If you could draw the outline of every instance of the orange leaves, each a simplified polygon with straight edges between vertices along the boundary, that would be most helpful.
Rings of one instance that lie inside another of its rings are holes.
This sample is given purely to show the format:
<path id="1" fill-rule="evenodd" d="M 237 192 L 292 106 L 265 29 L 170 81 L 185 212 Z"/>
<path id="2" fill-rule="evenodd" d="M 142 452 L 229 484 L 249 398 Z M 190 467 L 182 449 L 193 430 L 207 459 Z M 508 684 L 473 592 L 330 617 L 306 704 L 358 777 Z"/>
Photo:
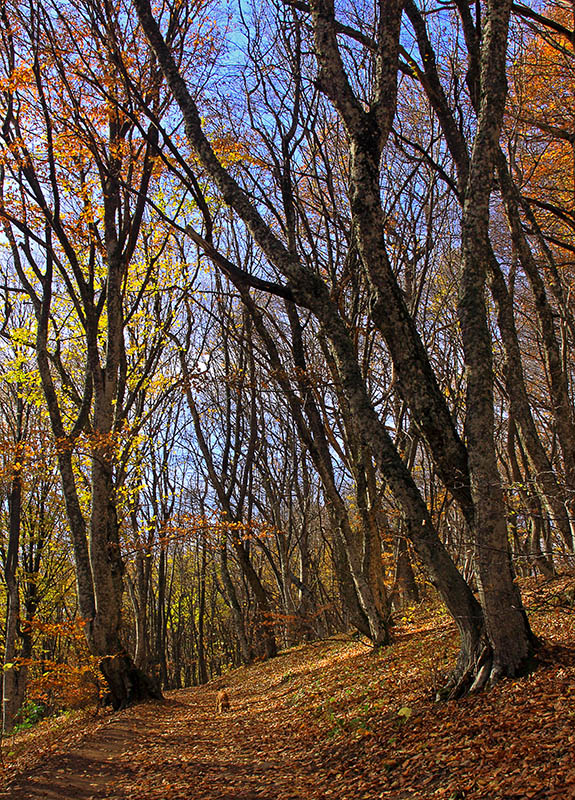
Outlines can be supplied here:
<path id="1" fill-rule="evenodd" d="M 78 707 L 98 701 L 100 681 L 97 660 L 88 653 L 84 632 L 84 621 L 80 619 L 58 622 L 36 619 L 23 623 L 24 630 L 40 642 L 44 642 L 37 657 L 17 660 L 18 667 L 26 667 L 28 675 L 28 698 L 37 703 L 41 703 L 51 710 Z M 57 644 L 61 653 L 66 654 L 66 661 L 56 660 L 48 655 L 48 646 L 55 652 Z"/>
<path id="2" fill-rule="evenodd" d="M 180 513 L 163 523 L 160 533 L 160 544 L 166 544 L 171 541 L 180 540 L 187 540 L 201 536 L 214 546 L 220 546 L 223 536 L 235 537 L 245 541 L 255 538 L 268 537 L 279 532 L 266 522 L 253 520 L 248 522 L 227 520 L 224 513 L 213 512 L 213 514 L 207 516 Z"/>
<path id="3" fill-rule="evenodd" d="M 508 133 L 520 143 L 515 156 L 526 191 L 534 198 L 570 211 L 574 208 L 573 184 L 575 179 L 572 143 L 572 120 L 575 113 L 575 49 L 571 40 L 557 31 L 545 28 L 537 35 L 531 35 L 513 62 L 508 117 Z M 551 1 L 544 10 L 547 17 L 565 25 L 568 30 L 572 27 L 571 13 L 567 7 Z M 561 224 L 560 216 L 539 209 L 539 219 L 554 226 L 556 234 L 570 235 L 569 228 Z"/>
<path id="4" fill-rule="evenodd" d="M 35 81 L 32 66 L 27 64 L 21 64 L 14 68 L 9 75 L 0 75 L 0 91 L 12 93 L 23 88 L 28 89 L 32 87 Z"/>
<path id="5" fill-rule="evenodd" d="M 51 474 L 53 470 L 53 465 L 50 461 L 52 445 L 47 436 L 46 432 L 40 429 L 30 429 L 27 438 L 19 442 L 15 442 L 0 431 L 0 450 L 2 454 L 0 461 L 0 483 L 11 481 L 17 474 L 24 484 L 41 476 Z"/>
<path id="6" fill-rule="evenodd" d="M 26 629 L 33 634 L 48 636 L 55 638 L 59 637 L 67 641 L 70 646 L 73 646 L 75 651 L 80 654 L 81 653 L 88 657 L 86 647 L 84 632 L 85 621 L 81 619 L 71 619 L 60 622 L 47 621 L 43 621 L 39 619 L 35 619 L 25 623 Z"/>
<path id="7" fill-rule="evenodd" d="M 269 165 L 264 161 L 255 155 L 255 149 L 251 146 L 249 141 L 241 141 L 235 132 L 212 137 L 211 143 L 223 166 L 229 169 L 232 165 L 244 163 L 268 168 Z"/>

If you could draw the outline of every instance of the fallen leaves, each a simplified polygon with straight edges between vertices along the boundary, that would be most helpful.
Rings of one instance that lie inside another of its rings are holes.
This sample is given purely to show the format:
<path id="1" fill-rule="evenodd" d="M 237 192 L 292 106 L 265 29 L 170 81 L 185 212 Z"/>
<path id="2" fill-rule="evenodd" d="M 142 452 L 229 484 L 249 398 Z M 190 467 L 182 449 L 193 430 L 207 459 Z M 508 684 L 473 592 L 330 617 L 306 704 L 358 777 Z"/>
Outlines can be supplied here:
<path id="1" fill-rule="evenodd" d="M 223 715 L 215 714 L 215 687 L 210 685 L 172 693 L 165 705 L 145 704 L 89 724 L 83 743 L 64 744 L 57 753 L 40 757 L 40 768 L 23 771 L 10 793 L 11 800 L 34 800 L 59 795 L 65 798 L 74 768 L 74 791 L 88 780 L 85 797 L 119 800 L 255 800 L 274 797 L 278 800 L 494 800 L 575 800 L 575 617 L 545 601 L 545 593 L 557 594 L 566 587 L 534 582 L 525 588 L 534 632 L 544 640 L 539 669 L 525 679 L 503 681 L 491 691 L 439 705 L 430 700 L 430 674 L 436 675 L 434 657 L 442 666 L 455 658 L 456 634 L 434 610 L 418 609 L 398 630 L 395 644 L 384 650 L 368 651 L 363 644 L 341 638 L 290 650 L 273 660 L 237 670 L 225 677 L 233 710 Z M 54 795 L 40 793 L 40 777 L 43 785 L 50 781 Z"/>

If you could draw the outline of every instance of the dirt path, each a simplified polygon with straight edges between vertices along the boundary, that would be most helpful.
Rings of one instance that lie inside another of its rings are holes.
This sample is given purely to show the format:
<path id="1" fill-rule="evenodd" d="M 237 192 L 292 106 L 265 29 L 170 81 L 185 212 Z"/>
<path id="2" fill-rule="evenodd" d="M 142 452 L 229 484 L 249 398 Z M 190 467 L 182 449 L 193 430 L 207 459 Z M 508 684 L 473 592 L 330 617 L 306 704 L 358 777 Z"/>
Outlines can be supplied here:
<path id="1" fill-rule="evenodd" d="M 203 687 L 175 693 L 162 704 L 149 703 L 110 716 L 95 733 L 90 734 L 77 748 L 54 755 L 18 778 L 8 789 L 9 800 L 100 800 L 141 800 L 193 800 L 245 800 L 268 799 L 297 800 L 327 797 L 317 786 L 317 766 L 293 734 L 293 723 L 286 722 L 282 708 L 286 689 L 271 676 L 265 685 L 254 691 L 235 685 L 229 688 L 232 710 L 221 714 L 215 712 L 215 687 Z"/>
<path id="2" fill-rule="evenodd" d="M 9 788 L 9 798 L 16 800 L 55 800 L 59 798 L 74 798 L 78 800 L 87 800 L 92 797 L 107 797 L 108 788 L 120 777 L 127 778 L 131 775 L 131 767 L 122 759 L 129 742 L 136 740 L 137 732 L 133 720 L 127 720 L 118 716 L 107 722 L 101 730 L 85 739 L 81 746 L 66 753 L 58 753 L 41 765 L 19 777 Z"/>

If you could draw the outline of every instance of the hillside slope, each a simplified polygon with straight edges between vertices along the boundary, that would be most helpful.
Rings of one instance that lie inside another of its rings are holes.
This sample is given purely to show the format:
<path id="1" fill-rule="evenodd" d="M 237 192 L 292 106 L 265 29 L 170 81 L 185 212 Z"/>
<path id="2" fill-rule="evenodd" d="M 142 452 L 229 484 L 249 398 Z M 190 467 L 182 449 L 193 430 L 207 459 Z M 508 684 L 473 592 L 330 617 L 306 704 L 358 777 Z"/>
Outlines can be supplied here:
<path id="1" fill-rule="evenodd" d="M 528 583 L 524 595 L 534 630 L 544 641 L 537 672 L 520 681 L 504 681 L 491 691 L 456 702 L 433 703 L 433 686 L 439 686 L 456 650 L 453 626 L 441 611 L 414 611 L 397 624 L 395 644 L 384 650 L 372 651 L 362 643 L 342 637 L 289 650 L 270 661 L 236 670 L 204 687 L 170 693 L 164 704 L 148 704 L 86 721 L 45 726 L 15 743 L 6 742 L 5 777 L 9 784 L 0 795 L 11 800 L 49 800 L 53 798 L 159 800 L 341 799 L 484 800 L 567 800 L 575 797 L 575 611 L 571 605 L 573 578 L 548 583 Z M 231 712 L 215 714 L 215 691 L 225 684 L 231 699 Z"/>

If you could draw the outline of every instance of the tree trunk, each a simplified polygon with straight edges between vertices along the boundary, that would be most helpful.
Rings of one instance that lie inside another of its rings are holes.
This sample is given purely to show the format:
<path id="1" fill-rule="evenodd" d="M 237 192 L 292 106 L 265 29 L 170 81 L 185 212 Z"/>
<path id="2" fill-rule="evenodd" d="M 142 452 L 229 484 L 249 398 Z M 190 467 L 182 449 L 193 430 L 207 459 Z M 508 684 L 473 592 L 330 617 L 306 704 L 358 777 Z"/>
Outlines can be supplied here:
<path id="1" fill-rule="evenodd" d="M 92 460 L 92 511 L 90 521 L 90 562 L 92 570 L 95 602 L 95 614 L 88 626 L 88 643 L 93 654 L 101 657 L 100 668 L 108 684 L 113 709 L 123 708 L 133 703 L 148 699 L 161 699 L 162 695 L 159 687 L 136 665 L 125 651 L 121 641 L 121 617 L 124 567 L 120 550 L 119 534 L 113 487 L 112 461 L 108 443 L 96 447 Z"/>
<path id="2" fill-rule="evenodd" d="M 342 602 L 344 618 L 360 633 L 371 639 L 371 631 L 369 622 L 365 613 L 360 604 L 350 572 L 342 535 L 334 530 L 334 536 L 332 544 L 333 550 L 333 565 L 338 587 L 338 593 Z"/>
<path id="3" fill-rule="evenodd" d="M 111 704 L 115 711 L 124 708 L 134 703 L 152 699 L 162 700 L 161 690 L 143 671 L 136 667 L 128 654 L 118 651 L 115 655 L 104 656 L 99 663 L 100 669 L 108 685 Z"/>
<path id="4" fill-rule="evenodd" d="M 475 565 L 481 603 L 484 612 L 488 643 L 475 666 L 476 676 L 471 688 L 477 688 L 502 676 L 519 675 L 529 664 L 533 649 L 533 639 L 512 570 L 504 506 L 494 441 L 492 345 L 485 303 L 485 286 L 489 253 L 488 226 L 492 178 L 506 93 L 505 64 L 508 25 L 511 3 L 507 1 L 490 6 L 481 51 L 481 100 L 479 104 L 478 123 L 463 209 L 462 232 L 463 265 L 460 282 L 459 315 L 467 374 L 465 427 L 475 514 Z"/>
<path id="5" fill-rule="evenodd" d="M 18 627 L 20 623 L 20 597 L 17 576 L 18 557 L 20 540 L 22 502 L 22 483 L 21 476 L 23 455 L 21 445 L 23 405 L 22 398 L 17 399 L 17 441 L 15 449 L 12 482 L 8 499 L 9 511 L 9 532 L 4 574 L 6 586 L 6 620 L 4 662 L 2 681 L 2 730 L 5 735 L 12 730 L 17 713 L 23 701 L 26 683 L 26 668 L 15 663 L 17 654 Z"/>
<path id="6" fill-rule="evenodd" d="M 246 634 L 244 617 L 230 573 L 228 563 L 227 540 L 226 534 L 223 532 L 220 543 L 220 575 L 222 582 L 224 597 L 231 611 L 237 641 L 239 646 L 241 658 L 244 663 L 249 663 L 251 659 L 250 649 Z"/>
<path id="7" fill-rule="evenodd" d="M 134 661 L 137 666 L 143 669 L 148 667 L 150 660 L 149 619 L 148 615 L 150 576 L 152 558 L 146 557 L 146 553 L 138 551 L 135 558 L 135 566 L 136 574 L 135 581 L 130 581 L 134 609 L 136 642 L 134 656 Z"/>
<path id="8" fill-rule="evenodd" d="M 268 594 L 254 568 L 246 548 L 233 526 L 230 535 L 233 548 L 243 573 L 256 601 L 255 636 L 255 652 L 257 657 L 272 658 L 277 655 L 277 645 L 274 630 L 274 623 L 269 603 Z"/>
<path id="9" fill-rule="evenodd" d="M 535 301 L 535 308 L 541 334 L 544 359 L 549 382 L 552 413 L 562 454 L 567 488 L 570 493 L 575 490 L 575 426 L 569 392 L 568 377 L 564 370 L 560 347 L 556 336 L 553 310 L 548 300 L 544 282 L 524 232 L 519 212 L 520 197 L 510 175 L 505 158 L 500 151 L 498 157 L 498 172 L 513 242 L 523 269 L 528 279 Z M 543 495 L 546 504 L 550 506 L 551 517 L 555 519 L 569 552 L 574 551 L 573 520 L 574 503 L 567 501 L 569 512 L 561 501 L 561 494 L 552 484 Z M 533 471 L 537 480 L 542 481 L 547 475 L 554 477 L 553 471 L 545 467 L 544 461 L 540 458 L 542 470 L 533 462 Z M 530 438 L 528 434 L 525 445 L 527 453 L 531 458 Z M 517 423 L 523 437 L 520 417 L 517 417 Z M 556 502 L 550 505 L 554 497 Z"/>
<path id="10" fill-rule="evenodd" d="M 397 536 L 395 551 L 395 576 L 393 594 L 394 601 L 393 602 L 395 609 L 405 609 L 407 606 L 419 603 L 419 593 L 415 579 L 406 539 L 400 530 Z"/>
<path id="11" fill-rule="evenodd" d="M 198 601 L 198 635 L 197 648 L 198 670 L 197 679 L 199 684 L 207 683 L 208 677 L 205 649 L 204 633 L 205 623 L 206 597 L 206 580 L 207 558 L 207 548 L 205 539 L 201 539 L 201 560 L 199 576 Z"/>
<path id="12" fill-rule="evenodd" d="M 555 576 L 555 571 L 552 561 L 545 556 L 541 549 L 541 533 L 543 526 L 543 511 L 540 500 L 530 489 L 530 474 L 528 469 L 527 460 L 523 450 L 521 441 L 517 436 L 513 415 L 510 413 L 508 423 L 508 438 L 507 445 L 509 462 L 510 462 L 513 480 L 519 487 L 519 493 L 526 507 L 528 516 L 528 535 L 525 547 L 527 551 L 525 557 L 535 570 L 539 570 L 545 577 L 549 578 Z M 525 465 L 525 479 L 520 469 L 515 449 L 516 442 Z M 526 483 L 528 489 L 523 488 Z"/>
<path id="13" fill-rule="evenodd" d="M 542 500 L 569 550 L 573 551 L 573 538 L 565 501 L 565 494 L 557 480 L 551 463 L 543 447 L 532 415 L 526 390 L 519 346 L 515 325 L 512 302 L 502 273 L 494 254 L 490 252 L 488 278 L 492 294 L 496 302 L 499 328 L 505 353 L 505 384 L 510 404 L 510 413 L 513 417 L 521 438 L 523 447 L 529 460 L 530 470 L 539 489 Z"/>
<path id="14" fill-rule="evenodd" d="M 295 395 L 281 369 L 281 360 L 272 338 L 266 328 L 261 314 L 249 296 L 243 291 L 242 297 L 254 319 L 256 328 L 266 347 L 274 374 L 288 401 L 300 436 L 305 443 L 320 477 L 328 503 L 336 537 L 340 537 L 339 546 L 343 547 L 356 596 L 353 601 L 348 580 L 340 572 L 340 580 L 345 591 L 346 603 L 358 630 L 364 632 L 364 618 L 367 622 L 369 638 L 377 645 L 387 644 L 390 640 L 388 622 L 389 612 L 383 578 L 380 554 L 378 550 L 379 537 L 372 527 L 373 521 L 368 518 L 366 506 L 367 498 L 360 499 L 364 509 L 361 533 L 353 531 L 345 504 L 335 484 L 334 471 L 327 436 L 313 392 L 306 375 L 307 368 L 300 322 L 297 310 L 291 302 L 286 304 L 292 337 L 292 350 L 297 371 L 297 381 L 304 399 L 302 415 L 300 400 Z M 357 436 L 346 399 L 342 393 L 340 403 L 345 426 L 356 452 L 362 451 L 361 436 Z M 358 463 L 354 465 L 357 480 L 365 482 L 365 466 L 358 454 Z M 329 365 L 336 383 L 341 379 L 334 361 L 327 353 Z M 356 613 L 356 601 L 361 609 L 361 614 Z M 358 487 L 359 495 L 368 491 Z M 370 458 L 370 453 L 364 453 L 363 458 Z"/>
<path id="15" fill-rule="evenodd" d="M 499 146 L 498 141 L 506 94 L 506 57 L 510 2 L 488 4 L 480 38 L 466 4 L 459 5 L 470 61 L 468 81 L 473 104 L 477 113 L 477 126 L 471 158 L 443 91 L 437 74 L 434 55 L 421 15 L 412 1 L 407 0 L 407 12 L 416 32 L 426 78 L 425 85 L 430 101 L 437 112 L 451 153 L 456 163 L 463 202 L 462 240 L 463 266 L 460 287 L 459 313 L 467 374 L 466 431 L 474 511 L 475 547 L 475 566 L 489 639 L 478 659 L 464 675 L 476 674 L 471 687 L 477 688 L 502 674 L 518 674 L 529 662 L 533 647 L 533 640 L 517 589 L 513 582 L 502 495 L 493 438 L 493 383 L 491 341 L 487 324 L 484 294 L 490 247 L 488 234 L 489 206 L 494 165 Z"/>

